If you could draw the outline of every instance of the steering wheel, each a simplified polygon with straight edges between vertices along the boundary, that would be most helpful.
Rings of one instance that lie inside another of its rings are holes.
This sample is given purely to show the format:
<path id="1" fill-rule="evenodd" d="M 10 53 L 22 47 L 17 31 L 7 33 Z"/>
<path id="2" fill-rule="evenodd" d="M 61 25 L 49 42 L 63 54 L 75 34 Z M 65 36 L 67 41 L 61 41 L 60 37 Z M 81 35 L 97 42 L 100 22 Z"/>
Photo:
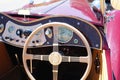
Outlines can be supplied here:
<path id="1" fill-rule="evenodd" d="M 53 80 L 58 80 L 58 69 L 59 65 L 63 62 L 76 62 L 87 63 L 87 67 L 84 74 L 80 80 L 85 80 L 89 74 L 89 73 L 91 69 L 92 61 L 92 57 L 91 50 L 89 44 L 87 40 L 84 36 L 79 30 L 72 26 L 66 23 L 60 22 L 50 22 L 52 23 L 47 23 L 42 25 L 33 31 L 27 39 L 24 45 L 23 52 L 23 57 L 22 55 L 23 61 L 23 65 L 28 76 L 31 80 L 35 80 L 35 79 L 32 75 L 27 65 L 27 62 L 25 61 L 30 60 L 36 59 L 34 60 L 48 61 L 52 64 L 53 68 L 52 73 L 53 71 Z M 49 54 L 51 55 L 43 55 L 31 54 L 27 54 L 27 50 L 29 43 L 35 34 L 36 34 L 43 29 L 50 27 L 52 26 L 54 28 L 56 29 L 54 30 L 58 30 L 58 27 L 63 26 L 67 28 L 72 31 L 79 36 L 79 37 L 83 42 L 86 48 L 87 52 L 88 55 L 84 57 L 82 56 L 78 57 L 68 56 L 63 56 L 59 53 L 58 48 L 58 38 L 57 34 L 59 33 L 57 33 L 58 31 L 53 32 L 54 34 L 53 45 L 53 49 L 52 53 Z"/>

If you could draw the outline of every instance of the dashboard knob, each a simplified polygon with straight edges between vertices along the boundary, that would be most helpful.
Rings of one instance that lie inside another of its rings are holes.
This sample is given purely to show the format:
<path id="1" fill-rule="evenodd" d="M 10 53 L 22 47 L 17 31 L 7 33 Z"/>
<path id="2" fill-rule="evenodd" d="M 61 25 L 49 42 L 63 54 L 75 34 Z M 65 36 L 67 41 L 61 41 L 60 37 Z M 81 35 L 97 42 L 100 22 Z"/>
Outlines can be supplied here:
<path id="1" fill-rule="evenodd" d="M 16 34 L 18 36 L 21 38 L 22 38 L 23 30 L 21 29 L 17 29 Z"/>
<path id="2" fill-rule="evenodd" d="M 30 30 L 25 30 L 23 34 L 24 34 L 25 37 L 27 37 L 33 32 Z"/>

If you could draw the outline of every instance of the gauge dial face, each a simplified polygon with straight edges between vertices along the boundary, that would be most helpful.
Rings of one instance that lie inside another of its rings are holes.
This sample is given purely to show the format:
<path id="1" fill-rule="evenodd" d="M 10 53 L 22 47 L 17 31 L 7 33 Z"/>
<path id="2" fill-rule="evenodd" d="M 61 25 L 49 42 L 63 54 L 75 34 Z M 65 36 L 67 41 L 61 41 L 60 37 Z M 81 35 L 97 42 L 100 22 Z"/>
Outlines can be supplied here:
<path id="1" fill-rule="evenodd" d="M 9 26 L 8 30 L 10 34 L 11 33 L 14 31 L 15 27 L 13 26 Z"/>
<path id="2" fill-rule="evenodd" d="M 58 30 L 58 41 L 62 43 L 66 43 L 70 41 L 72 39 L 73 35 L 73 31 L 70 30 L 64 27 L 59 27 Z"/>

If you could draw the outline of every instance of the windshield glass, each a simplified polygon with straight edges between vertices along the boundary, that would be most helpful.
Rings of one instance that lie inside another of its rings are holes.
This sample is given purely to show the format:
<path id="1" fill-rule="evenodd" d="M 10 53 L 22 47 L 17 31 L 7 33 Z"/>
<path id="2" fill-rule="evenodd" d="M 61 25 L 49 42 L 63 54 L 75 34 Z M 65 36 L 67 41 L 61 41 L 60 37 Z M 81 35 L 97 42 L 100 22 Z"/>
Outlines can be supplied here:
<path id="1" fill-rule="evenodd" d="M 2 0 L 0 3 L 0 12 L 9 11 L 18 9 L 23 8 L 30 8 L 34 6 L 35 7 L 45 6 L 55 3 L 62 1 L 68 1 L 66 0 Z M 91 7 L 96 6 L 99 10 L 100 8 L 100 3 L 99 2 L 101 1 L 97 0 L 88 0 L 88 2 Z M 81 3 L 79 1 L 81 0 L 69 0 L 72 1 L 70 2 L 75 1 Z M 29 3 L 29 7 L 28 5 Z"/>
<path id="2" fill-rule="evenodd" d="M 15 13 L 22 9 L 26 9 L 31 11 L 30 12 L 34 14 L 34 13 L 37 14 L 45 14 L 60 15 L 69 15 L 67 14 L 83 18 L 84 19 L 88 19 L 86 20 L 98 22 L 99 20 L 97 18 L 95 11 L 99 11 L 100 13 L 100 0 L 2 0 L 0 3 L 0 12 L 13 12 L 11 13 L 15 12 Z"/>

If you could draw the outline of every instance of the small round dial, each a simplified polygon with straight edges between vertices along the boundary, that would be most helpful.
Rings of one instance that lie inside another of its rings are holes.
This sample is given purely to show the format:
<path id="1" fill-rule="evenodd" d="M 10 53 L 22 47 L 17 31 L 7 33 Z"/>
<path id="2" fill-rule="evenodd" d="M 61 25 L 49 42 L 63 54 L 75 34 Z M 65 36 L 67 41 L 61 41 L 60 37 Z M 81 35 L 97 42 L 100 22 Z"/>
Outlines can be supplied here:
<path id="1" fill-rule="evenodd" d="M 14 26 L 9 26 L 8 30 L 10 34 L 11 33 L 14 31 Z"/>

